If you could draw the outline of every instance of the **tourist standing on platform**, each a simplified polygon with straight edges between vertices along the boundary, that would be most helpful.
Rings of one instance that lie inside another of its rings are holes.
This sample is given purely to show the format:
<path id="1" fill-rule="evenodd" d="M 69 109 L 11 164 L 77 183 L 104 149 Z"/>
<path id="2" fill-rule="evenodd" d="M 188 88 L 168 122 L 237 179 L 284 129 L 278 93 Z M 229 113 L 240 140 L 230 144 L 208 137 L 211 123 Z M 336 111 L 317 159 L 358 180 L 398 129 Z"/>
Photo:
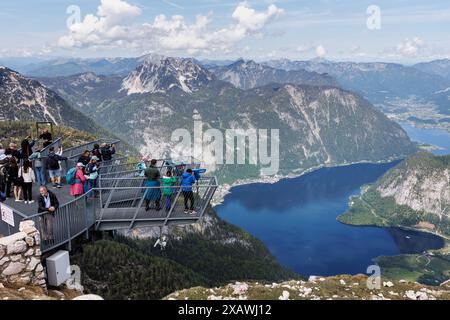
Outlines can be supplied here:
<path id="1" fill-rule="evenodd" d="M 100 150 L 100 146 L 98 144 L 94 144 L 94 147 L 92 151 L 91 152 L 92 156 L 96 156 L 98 158 L 97 163 L 103 162 L 102 161 L 102 155 Z"/>
<path id="2" fill-rule="evenodd" d="M 165 207 L 165 211 L 169 211 L 172 205 L 172 199 L 175 191 L 173 187 L 175 184 L 177 180 L 172 174 L 172 171 L 167 171 L 166 175 L 163 178 L 163 187 L 164 185 L 163 192 L 166 200 Z"/>
<path id="3" fill-rule="evenodd" d="M 22 201 L 20 200 L 21 192 L 21 188 L 19 178 L 19 170 L 16 158 L 10 155 L 8 162 L 4 166 L 3 170 L 5 178 L 6 188 L 5 193 L 6 191 L 6 197 L 9 198 L 11 197 L 11 190 L 12 188 L 16 202 Z"/>
<path id="4" fill-rule="evenodd" d="M 9 155 L 15 158 L 16 158 L 17 161 L 20 160 L 21 156 L 21 154 L 17 149 L 17 144 L 15 143 L 10 143 L 9 146 L 10 147 L 5 150 L 5 155 Z"/>
<path id="5" fill-rule="evenodd" d="M 112 159 L 112 157 L 115 153 L 115 146 L 114 144 L 112 145 L 111 146 L 105 143 L 104 142 L 101 146 L 100 150 L 103 162 L 104 161 L 111 161 Z"/>
<path id="6" fill-rule="evenodd" d="M 44 242 L 46 242 L 54 239 L 53 232 L 54 215 L 59 207 L 59 202 L 55 194 L 48 190 L 46 186 L 41 186 L 39 189 L 40 194 L 38 198 L 38 213 L 47 213 L 42 215 L 40 219 L 41 224 L 42 236 Z"/>
<path id="7" fill-rule="evenodd" d="M 98 159 L 96 156 L 92 156 L 90 162 L 86 165 L 85 170 L 85 174 L 87 178 L 86 189 L 85 191 L 87 192 L 92 189 L 96 188 L 98 179 L 98 165 L 97 163 Z"/>
<path id="8" fill-rule="evenodd" d="M 45 169 L 44 162 L 41 156 L 41 150 L 39 149 L 34 152 L 34 153 L 30 155 L 29 160 L 30 160 L 34 161 L 35 177 L 36 175 L 37 183 L 41 186 L 46 185 Z"/>
<path id="9" fill-rule="evenodd" d="M 44 148 L 51 144 L 53 142 L 52 139 L 52 135 L 48 130 L 46 127 L 42 132 L 40 136 L 39 135 L 39 139 L 43 140 L 43 146 Z"/>
<path id="10" fill-rule="evenodd" d="M 198 213 L 194 210 L 194 195 L 192 190 L 192 186 L 196 183 L 196 178 L 195 178 L 193 170 L 189 168 L 186 171 L 182 176 L 181 187 L 182 187 L 182 191 L 184 198 L 185 213 L 188 214 L 194 214 Z M 190 201 L 190 205 L 189 207 L 189 203 Z"/>
<path id="11" fill-rule="evenodd" d="M 152 159 L 149 167 L 145 171 L 145 176 L 147 179 L 145 182 L 145 187 L 149 187 L 149 189 L 146 189 L 145 196 L 146 206 L 145 210 L 148 211 L 150 210 L 150 203 L 155 201 L 155 208 L 158 212 L 161 208 L 160 202 L 161 198 L 160 182 L 161 176 L 160 171 L 156 168 L 157 160 Z"/>
<path id="12" fill-rule="evenodd" d="M 73 184 L 68 181 L 70 185 L 70 192 L 72 196 L 77 197 L 78 197 L 84 194 L 84 185 L 86 181 L 86 178 L 84 174 L 84 167 L 85 167 L 83 163 L 77 163 L 76 167 L 76 171 L 74 177 Z"/>
<path id="13" fill-rule="evenodd" d="M 31 155 L 33 153 L 32 149 L 35 144 L 35 142 L 36 141 L 32 140 L 31 136 L 27 136 L 21 143 L 21 158 L 24 159 L 28 159 Z"/>
<path id="14" fill-rule="evenodd" d="M 60 161 L 65 161 L 69 158 L 63 157 L 55 152 L 55 151 L 54 147 L 50 147 L 49 152 L 49 154 L 47 158 L 46 164 L 49 175 L 50 178 L 53 185 L 53 188 L 60 188 L 62 187 L 61 182 L 61 168 L 59 162 Z"/>
<path id="15" fill-rule="evenodd" d="M 22 177 L 23 181 L 22 185 L 23 195 L 25 203 L 26 204 L 31 203 L 29 204 L 34 203 L 34 201 L 32 195 L 32 187 L 36 180 L 31 161 L 29 160 L 24 160 L 23 166 L 20 167 L 19 172 L 19 177 Z"/>
<path id="16" fill-rule="evenodd" d="M 148 156 L 144 156 L 141 160 L 136 166 L 136 176 L 143 177 L 145 176 L 145 171 L 147 168 L 146 163 L 149 162 L 149 158 Z"/>
<path id="17" fill-rule="evenodd" d="M 77 162 L 79 163 L 83 163 L 85 166 L 90 162 L 91 158 L 91 154 L 89 150 L 85 150 L 81 156 L 79 158 Z"/>

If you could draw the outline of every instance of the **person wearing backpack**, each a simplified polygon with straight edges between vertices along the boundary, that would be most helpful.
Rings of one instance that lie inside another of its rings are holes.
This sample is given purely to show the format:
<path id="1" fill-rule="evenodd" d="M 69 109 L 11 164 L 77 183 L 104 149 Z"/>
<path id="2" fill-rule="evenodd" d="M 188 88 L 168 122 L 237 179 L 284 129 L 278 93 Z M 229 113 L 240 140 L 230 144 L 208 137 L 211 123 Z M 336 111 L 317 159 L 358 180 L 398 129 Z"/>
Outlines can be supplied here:
<path id="1" fill-rule="evenodd" d="M 41 149 L 39 149 L 30 155 L 29 159 L 34 162 L 35 175 L 37 179 L 39 186 L 46 186 L 45 168 L 43 160 L 41 156 Z"/>
<path id="2" fill-rule="evenodd" d="M 72 168 L 67 174 L 66 178 L 67 182 L 70 186 L 70 192 L 72 196 L 76 197 L 80 196 L 84 194 L 84 185 L 86 181 L 86 178 L 84 174 L 84 167 L 85 167 L 83 163 L 77 163 L 76 168 Z"/>
<path id="3" fill-rule="evenodd" d="M 25 160 L 23 166 L 20 167 L 19 171 L 19 175 L 23 180 L 22 187 L 25 204 L 30 204 L 34 203 L 34 201 L 32 195 L 32 186 L 35 181 L 35 175 L 33 170 L 31 161 L 29 160 Z"/>
<path id="4" fill-rule="evenodd" d="M 49 176 L 53 185 L 53 188 L 61 188 L 61 171 L 59 161 L 64 161 L 68 159 L 67 157 L 63 157 L 55 153 L 55 151 L 54 147 L 50 147 L 49 152 L 49 154 L 46 161 L 47 171 L 48 169 Z"/>
<path id="5" fill-rule="evenodd" d="M 11 190 L 12 188 L 16 202 L 22 201 L 20 200 L 21 192 L 21 187 L 19 183 L 19 170 L 16 158 L 12 156 L 8 158 L 8 163 L 4 164 L 3 171 L 5 179 L 6 188 L 5 192 L 6 194 L 6 198 L 11 198 Z"/>

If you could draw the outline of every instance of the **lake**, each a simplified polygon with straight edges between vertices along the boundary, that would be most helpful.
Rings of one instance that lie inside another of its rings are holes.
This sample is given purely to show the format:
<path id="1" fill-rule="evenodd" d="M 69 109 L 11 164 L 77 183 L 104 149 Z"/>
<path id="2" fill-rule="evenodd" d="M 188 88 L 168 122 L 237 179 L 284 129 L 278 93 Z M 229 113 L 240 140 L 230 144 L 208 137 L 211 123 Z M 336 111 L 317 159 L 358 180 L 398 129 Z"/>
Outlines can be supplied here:
<path id="1" fill-rule="evenodd" d="M 402 127 L 407 133 L 411 140 L 436 146 L 440 147 L 441 150 L 433 150 L 432 152 L 437 155 L 445 155 L 450 153 L 450 133 L 444 130 L 436 129 L 425 129 L 417 128 L 409 124 L 405 123 L 399 123 Z"/>
<path id="2" fill-rule="evenodd" d="M 359 164 L 342 167 L 324 168 L 297 178 L 282 180 L 274 184 L 253 184 L 234 187 L 224 200 L 223 204 L 217 206 L 216 210 L 221 218 L 244 229 L 262 241 L 281 264 L 303 275 L 329 275 L 366 273 L 367 267 L 373 263 L 373 259 L 381 255 L 395 255 L 403 253 L 420 253 L 428 249 L 439 248 L 445 244 L 442 238 L 430 234 L 393 228 L 359 227 L 345 225 L 336 221 L 336 217 L 348 209 L 348 201 L 350 196 L 359 194 L 361 185 L 373 182 L 399 162 L 386 164 Z M 437 150 L 437 154 L 450 153 L 450 146 L 446 147 L 445 141 L 436 138 L 434 130 L 429 137 L 423 129 L 407 128 L 408 133 L 414 132 L 411 137 L 420 137 L 420 141 L 443 147 L 448 151 Z M 445 140 L 447 136 L 441 135 Z"/>

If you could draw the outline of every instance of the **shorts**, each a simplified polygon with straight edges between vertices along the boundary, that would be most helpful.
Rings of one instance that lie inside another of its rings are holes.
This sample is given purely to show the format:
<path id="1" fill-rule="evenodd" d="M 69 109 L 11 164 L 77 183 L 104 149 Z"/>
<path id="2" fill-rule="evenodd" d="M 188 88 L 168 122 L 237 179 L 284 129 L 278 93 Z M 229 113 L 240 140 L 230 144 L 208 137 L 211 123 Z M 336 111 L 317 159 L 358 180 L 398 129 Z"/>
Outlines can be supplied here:
<path id="1" fill-rule="evenodd" d="M 49 177 L 51 178 L 60 177 L 61 175 L 61 170 L 59 169 L 55 169 L 57 170 L 49 170 Z"/>

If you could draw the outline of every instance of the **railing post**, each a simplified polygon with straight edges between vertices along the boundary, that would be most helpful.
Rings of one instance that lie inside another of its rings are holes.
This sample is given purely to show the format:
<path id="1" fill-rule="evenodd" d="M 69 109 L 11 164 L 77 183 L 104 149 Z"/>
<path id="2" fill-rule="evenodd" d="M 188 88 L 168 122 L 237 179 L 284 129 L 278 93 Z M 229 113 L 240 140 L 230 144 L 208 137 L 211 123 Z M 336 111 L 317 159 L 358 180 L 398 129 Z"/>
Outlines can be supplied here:
<path id="1" fill-rule="evenodd" d="M 180 186 L 177 194 L 168 213 L 164 222 L 164 226 L 166 226 L 171 215 L 176 205 L 182 191 L 182 187 Z"/>
<path id="2" fill-rule="evenodd" d="M 68 244 L 68 251 L 70 252 L 72 250 L 71 241 L 71 237 L 70 226 L 71 228 L 70 221 L 70 217 L 68 213 L 67 206 L 65 211 L 66 217 L 67 228 Z"/>
<path id="3" fill-rule="evenodd" d="M 85 233 L 86 239 L 89 239 L 89 224 L 88 217 L 87 206 L 88 196 L 91 192 L 92 191 L 88 191 L 84 196 L 84 211 L 85 221 L 86 235 Z"/>

